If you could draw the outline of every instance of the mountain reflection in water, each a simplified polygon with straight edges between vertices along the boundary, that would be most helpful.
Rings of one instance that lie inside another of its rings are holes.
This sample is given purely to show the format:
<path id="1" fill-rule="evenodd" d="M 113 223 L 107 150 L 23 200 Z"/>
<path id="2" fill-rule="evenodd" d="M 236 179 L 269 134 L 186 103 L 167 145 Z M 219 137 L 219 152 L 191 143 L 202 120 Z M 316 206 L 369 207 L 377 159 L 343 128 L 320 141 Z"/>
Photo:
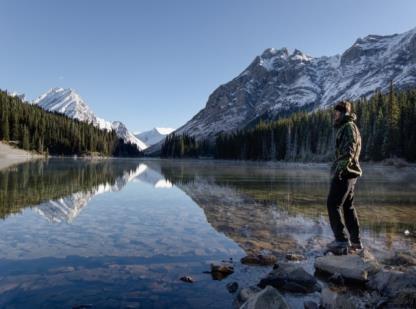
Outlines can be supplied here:
<path id="1" fill-rule="evenodd" d="M 245 254 L 266 251 L 281 256 L 290 253 L 301 253 L 311 258 L 319 252 L 332 235 L 327 220 L 325 201 L 328 188 L 328 166 L 324 164 L 293 164 L 183 160 L 88 160 L 53 159 L 46 161 L 25 163 L 0 172 L 0 278 L 0 306 L 28 307 L 28 305 L 58 307 L 89 303 L 99 307 L 139 306 L 144 307 L 231 307 L 232 297 L 225 289 L 225 284 L 237 280 L 241 286 L 257 283 L 259 277 L 270 269 L 237 265 L 235 274 L 217 283 L 202 272 L 209 269 L 209 262 L 232 258 L 237 261 Z M 378 257 L 383 257 L 391 250 L 409 250 L 415 252 L 416 187 L 412 180 L 416 175 L 415 168 L 401 169 L 368 165 L 364 167 L 364 175 L 357 183 L 356 202 L 365 242 Z M 184 275 L 192 275 L 197 284 L 187 285 L 177 279 Z M 405 236 L 404 230 L 410 230 L 410 236 Z"/>

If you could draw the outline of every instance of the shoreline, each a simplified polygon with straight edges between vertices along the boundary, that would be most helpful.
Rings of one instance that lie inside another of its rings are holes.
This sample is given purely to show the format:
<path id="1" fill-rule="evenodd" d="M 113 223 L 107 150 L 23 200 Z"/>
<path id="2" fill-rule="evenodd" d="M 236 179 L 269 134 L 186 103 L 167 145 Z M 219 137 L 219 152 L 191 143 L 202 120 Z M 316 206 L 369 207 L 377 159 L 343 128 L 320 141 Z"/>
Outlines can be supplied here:
<path id="1" fill-rule="evenodd" d="M 44 156 L 39 154 L 32 153 L 27 151 L 10 146 L 10 145 L 0 141 L 0 170 L 2 170 L 17 164 L 25 162 L 32 160 L 45 158 Z"/>

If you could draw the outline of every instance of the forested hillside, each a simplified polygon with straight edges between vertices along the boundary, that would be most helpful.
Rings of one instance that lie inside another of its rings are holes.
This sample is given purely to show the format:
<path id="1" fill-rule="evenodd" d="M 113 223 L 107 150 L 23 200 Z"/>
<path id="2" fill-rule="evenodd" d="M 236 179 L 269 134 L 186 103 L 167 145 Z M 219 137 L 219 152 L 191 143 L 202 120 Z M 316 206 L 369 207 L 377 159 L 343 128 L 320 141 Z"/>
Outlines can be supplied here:
<path id="1" fill-rule="evenodd" d="M 220 159 L 278 160 L 299 161 L 322 161 L 331 160 L 334 155 L 334 146 L 335 130 L 332 126 L 332 107 L 310 113 L 298 112 L 286 118 L 282 118 L 272 122 L 261 122 L 256 127 L 218 135 L 211 154 Z M 369 99 L 362 99 L 354 102 L 354 111 L 357 115 L 357 124 L 361 132 L 363 145 L 361 155 L 361 160 L 381 160 L 393 157 L 399 157 L 411 161 L 416 161 L 416 89 L 395 92 L 391 84 L 390 91 L 386 94 L 377 92 Z M 161 150 L 162 156 L 172 156 L 172 153 L 179 154 L 183 156 L 197 156 L 201 153 L 205 155 L 207 147 L 201 148 L 201 143 L 183 135 L 167 139 Z M 174 148 L 175 152 L 170 152 Z"/>
<path id="2" fill-rule="evenodd" d="M 99 129 L 90 124 L 69 118 L 61 114 L 48 112 L 36 106 L 22 102 L 21 99 L 15 96 L 11 96 L 5 91 L 0 91 L 0 140 L 8 141 L 12 141 L 21 148 L 28 150 L 55 155 L 85 155 L 98 154 L 106 156 L 138 156 L 142 154 L 135 145 L 125 143 L 119 139 L 114 131 L 108 131 Z"/>

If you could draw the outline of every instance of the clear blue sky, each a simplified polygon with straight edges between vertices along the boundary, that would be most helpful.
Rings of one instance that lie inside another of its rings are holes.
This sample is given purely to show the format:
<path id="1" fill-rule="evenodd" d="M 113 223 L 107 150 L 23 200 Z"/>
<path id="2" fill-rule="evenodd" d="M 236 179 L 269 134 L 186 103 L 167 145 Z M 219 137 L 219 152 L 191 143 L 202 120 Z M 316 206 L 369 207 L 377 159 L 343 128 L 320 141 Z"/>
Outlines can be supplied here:
<path id="1" fill-rule="evenodd" d="M 157 126 L 177 128 L 188 120 L 205 105 L 209 95 L 215 88 L 236 76 L 259 54 L 268 47 L 280 47 L 297 48 L 313 56 L 334 55 L 349 47 L 357 38 L 372 34 L 388 34 L 404 32 L 416 26 L 416 0 L 351 0 L 345 1 L 325 0 L 283 1 L 205 0 L 126 1 L 58 0 L 0 0 L 0 88 L 26 93 L 29 98 L 33 99 L 52 87 L 70 87 L 76 89 L 98 116 L 111 120 L 122 120 L 131 131 L 142 131 Z"/>

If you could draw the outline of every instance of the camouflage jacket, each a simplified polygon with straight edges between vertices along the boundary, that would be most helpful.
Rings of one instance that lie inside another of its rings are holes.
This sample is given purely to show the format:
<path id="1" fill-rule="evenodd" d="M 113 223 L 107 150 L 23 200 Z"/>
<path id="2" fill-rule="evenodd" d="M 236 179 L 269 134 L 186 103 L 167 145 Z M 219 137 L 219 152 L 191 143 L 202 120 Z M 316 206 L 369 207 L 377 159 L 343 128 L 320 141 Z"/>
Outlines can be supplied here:
<path id="1" fill-rule="evenodd" d="M 345 115 L 343 120 L 336 133 L 336 143 L 335 160 L 331 168 L 331 175 L 340 178 L 338 179 L 347 178 L 354 178 L 362 175 L 362 170 L 359 163 L 359 157 L 361 150 L 361 136 L 357 126 L 354 122 L 356 119 L 356 115 L 353 112 L 349 115 Z"/>

